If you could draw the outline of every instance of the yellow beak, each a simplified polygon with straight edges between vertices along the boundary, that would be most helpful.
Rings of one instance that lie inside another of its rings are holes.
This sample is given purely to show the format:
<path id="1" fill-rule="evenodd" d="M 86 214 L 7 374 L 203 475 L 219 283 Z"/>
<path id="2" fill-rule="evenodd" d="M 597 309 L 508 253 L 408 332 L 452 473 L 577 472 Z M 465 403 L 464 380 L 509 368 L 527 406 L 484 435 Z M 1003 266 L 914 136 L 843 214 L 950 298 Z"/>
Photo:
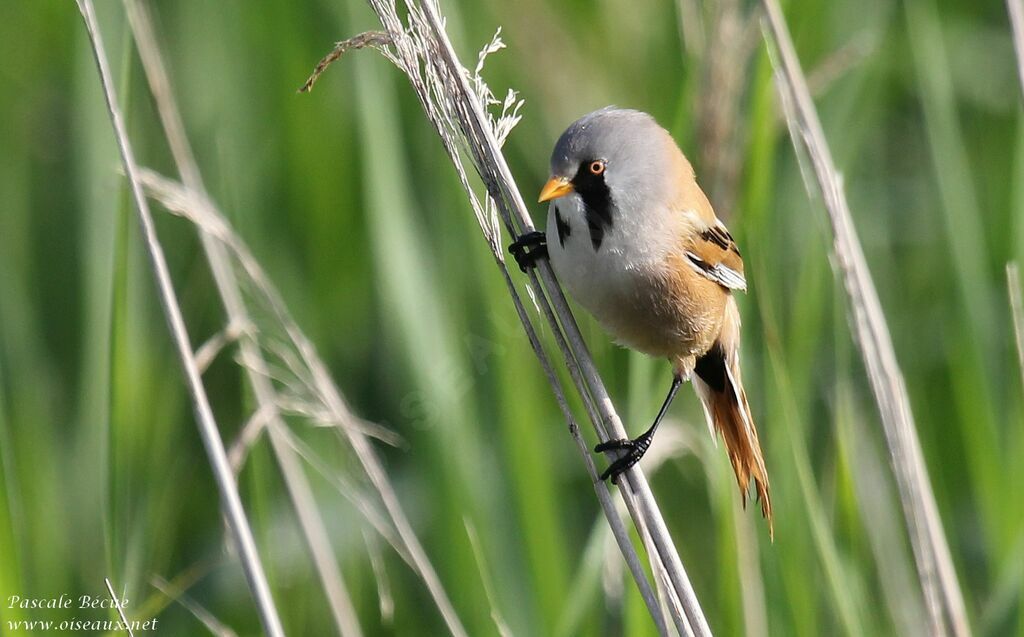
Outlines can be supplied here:
<path id="1" fill-rule="evenodd" d="M 545 185 L 542 190 L 539 197 L 538 202 L 541 203 L 567 195 L 575 189 L 567 178 L 563 177 L 552 177 Z"/>

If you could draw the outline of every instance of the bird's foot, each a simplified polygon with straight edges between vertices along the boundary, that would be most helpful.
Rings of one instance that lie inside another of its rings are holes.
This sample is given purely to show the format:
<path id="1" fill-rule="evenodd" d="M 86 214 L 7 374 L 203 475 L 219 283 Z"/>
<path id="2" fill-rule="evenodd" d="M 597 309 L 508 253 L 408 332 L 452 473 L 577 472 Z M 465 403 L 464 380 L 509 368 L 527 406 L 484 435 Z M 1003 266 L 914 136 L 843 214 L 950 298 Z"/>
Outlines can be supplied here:
<path id="1" fill-rule="evenodd" d="M 634 439 L 618 439 L 606 441 L 595 446 L 594 452 L 625 451 L 623 455 L 614 461 L 600 476 L 601 481 L 610 478 L 613 484 L 617 484 L 619 476 L 639 461 L 649 448 L 653 437 L 653 431 L 648 431 Z"/>
<path id="2" fill-rule="evenodd" d="M 514 257 L 520 268 L 524 273 L 530 268 L 535 267 L 537 259 L 542 257 L 546 258 L 548 256 L 545 233 L 537 231 L 533 231 L 520 236 L 509 246 L 509 250 Z"/>

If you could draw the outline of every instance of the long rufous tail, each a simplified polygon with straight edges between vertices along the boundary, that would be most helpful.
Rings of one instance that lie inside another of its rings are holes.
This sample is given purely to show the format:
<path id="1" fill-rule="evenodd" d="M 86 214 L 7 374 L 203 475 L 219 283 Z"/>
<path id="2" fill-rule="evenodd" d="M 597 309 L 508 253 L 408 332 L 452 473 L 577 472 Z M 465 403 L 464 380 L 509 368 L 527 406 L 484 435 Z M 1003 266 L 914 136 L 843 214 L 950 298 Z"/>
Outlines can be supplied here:
<path id="1" fill-rule="evenodd" d="M 753 479 L 757 497 L 760 502 L 762 513 L 768 522 L 770 535 L 773 535 L 772 514 L 768 478 L 756 429 L 741 380 L 739 364 L 739 316 L 734 300 L 730 298 L 727 306 L 721 334 L 709 351 L 697 361 L 694 371 L 693 384 L 704 406 L 709 426 L 718 432 L 725 442 L 745 506 L 749 481 Z"/>

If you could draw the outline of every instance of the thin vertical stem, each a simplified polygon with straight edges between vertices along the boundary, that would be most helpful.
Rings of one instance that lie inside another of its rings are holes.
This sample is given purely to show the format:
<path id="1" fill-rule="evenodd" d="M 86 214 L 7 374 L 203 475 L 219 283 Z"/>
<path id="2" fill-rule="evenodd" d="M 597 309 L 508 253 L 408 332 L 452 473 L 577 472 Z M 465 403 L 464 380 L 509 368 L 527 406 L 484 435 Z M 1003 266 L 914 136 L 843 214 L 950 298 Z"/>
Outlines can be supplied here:
<path id="1" fill-rule="evenodd" d="M 609 504 L 609 490 L 598 479 L 588 449 L 580 436 L 551 370 L 549 356 L 536 340 L 536 330 L 508 276 L 501 246 L 498 217 L 513 236 L 533 229 L 528 211 L 501 152 L 495 126 L 470 81 L 468 70 L 460 63 L 447 36 L 435 1 L 405 0 L 408 23 L 399 18 L 393 0 L 368 0 L 387 34 L 368 33 L 348 39 L 320 62 L 302 90 L 308 90 L 330 62 L 338 58 L 338 50 L 370 45 L 380 49 L 407 76 L 430 123 L 434 126 L 467 194 L 483 234 L 508 287 L 518 315 L 550 382 L 589 471 L 604 512 L 660 633 L 665 634 L 663 614 L 640 567 L 633 548 Z M 710 630 L 668 531 L 639 466 L 627 471 L 620 492 L 649 557 L 655 585 L 680 635 L 711 635 Z M 542 260 L 528 275 L 531 295 L 549 326 L 593 426 L 601 440 L 627 436 L 592 361 L 571 312 L 547 262 Z M 463 160 L 467 154 L 487 188 L 487 201 L 482 201 L 469 183 Z M 482 80 L 474 76 L 474 86 Z"/>
<path id="2" fill-rule="evenodd" d="M 779 53 L 771 58 L 779 80 L 781 100 L 795 145 L 805 147 L 810 158 L 832 227 L 835 262 L 847 292 L 856 342 L 860 350 L 878 407 L 921 584 L 929 613 L 932 634 L 945 634 L 949 629 L 958 637 L 970 635 L 965 607 L 918 439 L 908 394 L 876 290 L 852 221 L 841 178 L 837 171 L 784 18 L 777 0 L 761 0 L 767 15 L 765 38 Z"/>
<path id="3" fill-rule="evenodd" d="M 283 437 L 281 429 L 287 426 L 281 418 L 276 392 L 269 378 L 262 352 L 249 331 L 242 329 L 239 345 L 242 356 L 247 362 L 243 367 L 260 408 L 268 410 L 267 427 L 271 444 L 322 585 L 336 625 L 341 635 L 348 637 L 360 637 L 362 633 L 357 616 L 338 566 L 338 562 L 302 467 L 296 453 Z M 159 49 L 149 13 L 144 4 L 133 0 L 126 0 L 125 5 L 131 28 L 170 148 L 185 187 L 206 198 L 206 191 L 171 90 L 170 80 Z M 223 246 L 201 226 L 197 226 L 203 248 L 230 323 L 237 325 L 250 325 L 250 317 L 227 253 Z"/>
<path id="4" fill-rule="evenodd" d="M 513 213 L 517 222 L 511 226 L 523 233 L 532 230 L 533 226 L 524 201 L 480 105 L 469 86 L 467 77 L 445 32 L 434 3 L 428 0 L 421 7 L 455 86 L 445 85 L 447 89 L 454 90 L 456 102 L 469 108 L 466 123 L 480 145 L 473 149 L 485 154 L 493 173 L 482 175 L 493 199 L 511 224 Z M 659 557 L 694 633 L 699 636 L 710 635 L 711 631 L 643 472 L 635 465 L 624 474 L 629 488 L 621 490 L 628 503 L 630 494 L 637 499 L 639 515 L 638 529 L 645 528 L 650 533 L 652 542 L 648 547 L 649 552 Z M 587 383 L 577 389 L 584 395 L 589 394 L 594 399 L 605 426 L 610 428 L 610 437 L 623 438 L 628 437 L 587 349 L 564 296 L 548 263 L 542 259 L 538 265 L 544 290 L 553 304 L 560 323 L 553 326 L 556 330 L 561 329 L 567 338 L 569 352 L 564 352 L 567 362 L 574 359 Z M 605 434 L 604 428 L 594 423 L 600 434 Z"/>
<path id="5" fill-rule="evenodd" d="M 147 202 L 138 179 L 138 169 L 118 105 L 107 58 L 91 0 L 77 0 L 90 40 L 108 110 L 125 172 L 129 182 L 158 289 L 160 301 L 182 366 L 195 411 L 200 434 L 211 465 L 230 533 L 235 544 L 265 632 L 272 637 L 283 637 L 284 633 L 241 501 L 198 368 L 164 255 Z"/>
<path id="6" fill-rule="evenodd" d="M 1024 0 L 1006 0 L 1008 12 L 1010 18 L 1011 28 L 1017 62 L 1017 67 L 1021 86 L 1022 94 L 1024 94 Z"/>
<path id="7" fill-rule="evenodd" d="M 1022 300 L 1022 292 L 1018 266 L 1014 261 L 1006 265 L 1008 293 L 1011 310 L 1013 328 L 1018 359 L 1019 371 L 1021 375 L 1022 389 L 1024 391 L 1024 300 Z"/>

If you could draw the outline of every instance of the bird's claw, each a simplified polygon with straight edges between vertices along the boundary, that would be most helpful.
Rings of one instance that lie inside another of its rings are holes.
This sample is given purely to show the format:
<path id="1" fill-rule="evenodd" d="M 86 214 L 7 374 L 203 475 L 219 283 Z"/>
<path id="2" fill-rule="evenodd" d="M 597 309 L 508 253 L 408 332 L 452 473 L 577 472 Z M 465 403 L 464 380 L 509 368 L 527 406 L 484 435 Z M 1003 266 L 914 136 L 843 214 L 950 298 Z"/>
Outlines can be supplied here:
<path id="1" fill-rule="evenodd" d="M 626 451 L 623 455 L 615 460 L 611 464 L 600 476 L 601 481 L 611 478 L 612 484 L 618 484 L 618 477 L 638 462 L 643 456 L 651 444 L 652 436 L 646 433 L 635 439 L 616 439 L 603 442 L 595 446 L 594 451 L 599 453 L 619 450 Z"/>
<path id="2" fill-rule="evenodd" d="M 635 446 L 635 442 L 630 439 L 613 439 L 601 443 L 595 446 L 594 451 L 599 453 L 613 450 L 630 449 Z"/>
<path id="3" fill-rule="evenodd" d="M 542 257 L 546 258 L 548 256 L 545 233 L 537 231 L 533 231 L 520 236 L 509 246 L 509 250 L 515 259 L 521 271 L 525 273 L 528 268 L 535 267 L 537 259 Z"/>

